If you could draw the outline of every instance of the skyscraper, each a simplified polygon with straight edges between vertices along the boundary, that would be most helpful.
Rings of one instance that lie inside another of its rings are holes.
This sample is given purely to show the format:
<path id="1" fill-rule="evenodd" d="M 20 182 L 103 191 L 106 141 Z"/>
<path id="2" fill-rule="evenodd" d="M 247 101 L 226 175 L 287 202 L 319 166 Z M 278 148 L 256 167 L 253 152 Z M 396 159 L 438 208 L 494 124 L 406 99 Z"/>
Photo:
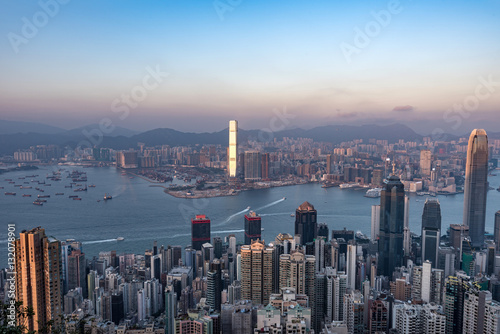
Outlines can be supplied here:
<path id="1" fill-rule="evenodd" d="M 289 287 L 294 288 L 298 294 L 307 294 L 312 291 L 313 285 L 307 286 L 307 282 L 312 283 L 305 278 L 314 277 L 315 265 L 316 258 L 311 255 L 305 255 L 304 250 L 295 250 L 288 254 L 281 254 L 279 261 L 280 262 L 279 269 L 280 273 L 279 278 L 279 286 L 280 290 Z M 311 282 L 314 284 L 314 281 Z"/>
<path id="2" fill-rule="evenodd" d="M 254 241 L 249 245 L 245 245 L 241 247 L 241 297 L 245 300 L 250 300 L 254 303 L 259 304 L 264 304 L 269 302 L 269 297 L 272 292 L 273 268 L 273 248 L 266 246 L 263 241 Z"/>
<path id="3" fill-rule="evenodd" d="M 430 176 L 431 172 L 431 163 L 432 163 L 431 159 L 432 155 L 430 150 L 421 150 L 420 155 L 420 171 L 421 175 L 426 176 Z"/>
<path id="4" fill-rule="evenodd" d="M 269 173 L 270 157 L 269 153 L 264 153 L 262 154 L 261 155 L 261 166 L 262 170 L 261 175 L 262 179 L 268 179 L 269 177 Z"/>
<path id="5" fill-rule="evenodd" d="M 488 188 L 488 183 L 487 179 L 488 173 L 488 138 L 485 130 L 481 129 L 476 129 L 471 132 L 468 144 L 464 192 L 464 205 L 463 224 L 469 227 L 469 234 L 471 238 L 471 243 L 474 248 L 481 248 L 484 243 L 486 200 Z"/>
<path id="6" fill-rule="evenodd" d="M 209 243 L 211 234 L 210 219 L 207 218 L 206 215 L 197 215 L 192 221 L 191 229 L 192 239 L 192 248 L 196 250 L 201 250 L 203 243 Z M 174 265 L 178 265 L 177 263 Z"/>
<path id="7" fill-rule="evenodd" d="M 405 195 L 404 186 L 393 170 L 393 174 L 386 180 L 381 194 L 380 215 L 380 226 L 378 246 L 379 253 L 378 274 L 391 277 L 395 268 L 403 265 L 404 252 L 403 245 L 404 214 L 405 208 Z"/>
<path id="8" fill-rule="evenodd" d="M 372 241 L 376 241 L 378 239 L 380 227 L 380 205 L 372 205 L 371 224 L 371 239 Z"/>
<path id="9" fill-rule="evenodd" d="M 236 120 L 231 120 L 229 123 L 229 140 L 228 163 L 228 169 L 229 177 L 233 177 L 233 178 L 237 176 L 237 167 L 238 149 L 237 140 L 238 124 Z"/>
<path id="10" fill-rule="evenodd" d="M 22 302 L 22 307 L 31 307 L 33 311 L 33 316 L 27 318 L 23 324 L 30 331 L 37 331 L 51 320 L 57 324 L 62 311 L 62 286 L 61 242 L 51 237 L 46 237 L 44 228 L 38 227 L 28 231 L 24 231 L 20 233 L 20 238 L 15 241 L 16 251 L 16 259 L 15 263 L 17 275 L 16 284 L 16 297 L 18 302 Z"/>
<path id="11" fill-rule="evenodd" d="M 422 242 L 422 262 L 430 261 L 433 267 L 436 268 L 438 263 L 438 255 L 440 238 L 441 224 L 441 213 L 440 204 L 437 199 L 427 199 L 424 206 L 422 217 L 422 232 L 421 236 Z"/>
<path id="12" fill-rule="evenodd" d="M 500 211 L 498 211 L 495 213 L 494 232 L 494 239 L 496 247 L 496 251 L 499 251 L 500 249 Z"/>
<path id="13" fill-rule="evenodd" d="M 244 176 L 245 180 L 254 181 L 260 180 L 262 177 L 261 154 L 257 151 L 245 151 L 244 158 Z"/>
<path id="14" fill-rule="evenodd" d="M 300 244 L 304 245 L 309 242 L 311 242 L 315 239 L 317 231 L 317 211 L 315 210 L 313 205 L 306 201 L 299 206 L 296 210 L 295 221 L 295 234 L 300 236 Z"/>
<path id="15" fill-rule="evenodd" d="M 68 273 L 68 290 L 74 289 L 78 287 L 82 288 L 82 294 L 83 298 L 87 298 L 86 272 L 86 267 L 85 254 L 78 249 L 72 251 L 71 255 L 68 256 L 68 263 L 67 267 Z"/>
<path id="16" fill-rule="evenodd" d="M 257 215 L 254 211 L 250 211 L 249 213 L 244 215 L 245 223 L 245 245 L 250 245 L 252 240 L 257 240 L 261 239 L 261 217 Z"/>
<path id="17" fill-rule="evenodd" d="M 207 303 L 213 310 L 220 311 L 221 307 L 221 302 L 222 282 L 221 273 L 222 269 L 220 260 L 216 259 L 210 263 L 210 269 L 207 274 Z"/>

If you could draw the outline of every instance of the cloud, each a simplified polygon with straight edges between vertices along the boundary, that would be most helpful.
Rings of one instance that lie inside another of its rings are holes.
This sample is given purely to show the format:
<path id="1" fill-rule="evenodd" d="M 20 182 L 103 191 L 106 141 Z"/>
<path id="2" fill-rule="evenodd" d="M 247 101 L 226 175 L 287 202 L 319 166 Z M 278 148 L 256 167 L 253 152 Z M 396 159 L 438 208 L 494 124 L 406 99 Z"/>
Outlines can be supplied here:
<path id="1" fill-rule="evenodd" d="M 393 109 L 393 111 L 400 112 L 410 112 L 414 111 L 414 107 L 409 105 L 405 105 L 403 106 L 395 106 Z"/>

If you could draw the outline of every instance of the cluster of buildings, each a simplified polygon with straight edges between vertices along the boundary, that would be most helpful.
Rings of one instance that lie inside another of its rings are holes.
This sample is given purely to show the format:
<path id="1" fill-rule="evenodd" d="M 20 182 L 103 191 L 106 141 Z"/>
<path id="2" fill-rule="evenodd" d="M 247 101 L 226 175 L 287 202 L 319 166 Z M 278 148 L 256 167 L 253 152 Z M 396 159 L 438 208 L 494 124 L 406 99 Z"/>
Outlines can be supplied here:
<path id="1" fill-rule="evenodd" d="M 272 240 L 262 241 L 261 230 L 262 217 L 256 212 L 247 213 L 241 223 L 244 228 L 244 239 L 238 241 L 235 235 L 211 237 L 211 220 L 204 214 L 195 215 L 191 222 L 191 244 L 186 246 L 156 245 L 142 254 L 118 254 L 113 251 L 101 252 L 98 257 L 86 258 L 81 243 L 74 240 L 60 241 L 46 235 L 42 227 L 21 232 L 15 243 L 17 300 L 33 308 L 33 315 L 25 324 L 28 330 L 38 330 L 50 321 L 68 331 L 100 333 L 195 333 L 230 333 L 235 334 L 284 333 L 500 333 L 500 210 L 495 214 L 495 234 L 485 237 L 486 202 L 491 149 L 485 130 L 473 130 L 467 144 L 464 182 L 464 216 L 462 224 L 451 225 L 448 231 L 442 228 L 440 202 L 431 196 L 425 201 L 420 235 L 411 232 L 408 225 L 409 205 L 405 180 L 418 174 L 431 177 L 432 184 L 440 184 L 444 168 L 437 172 L 435 166 L 443 167 L 445 159 L 437 163 L 427 151 L 421 151 L 418 172 L 413 172 L 411 163 L 398 170 L 393 158 L 392 172 L 383 182 L 379 204 L 372 207 L 372 231 L 370 239 L 347 229 L 331 231 L 326 223 L 318 223 L 318 214 L 312 203 L 304 202 L 296 209 L 293 234 L 284 231 Z M 375 152 L 382 143 L 358 144 L 358 150 L 339 148 L 325 160 L 328 175 L 336 175 L 342 169 L 359 182 L 380 177 L 361 165 L 349 167 L 340 163 L 362 158 L 361 150 Z M 262 153 L 247 150 L 244 154 L 244 178 L 262 179 Z M 237 123 L 230 123 L 229 172 L 231 178 L 238 178 Z M 3 298 L 6 303 L 9 272 L 3 270 L 0 276 Z M 119 157 L 126 164 L 130 162 L 127 154 Z"/>

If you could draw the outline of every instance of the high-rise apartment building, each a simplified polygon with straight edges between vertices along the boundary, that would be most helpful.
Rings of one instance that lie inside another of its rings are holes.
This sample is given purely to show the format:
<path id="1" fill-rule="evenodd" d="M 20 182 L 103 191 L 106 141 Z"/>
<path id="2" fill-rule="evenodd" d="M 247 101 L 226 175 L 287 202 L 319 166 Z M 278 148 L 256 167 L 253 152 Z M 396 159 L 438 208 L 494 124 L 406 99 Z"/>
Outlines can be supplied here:
<path id="1" fill-rule="evenodd" d="M 280 263 L 279 269 L 281 274 L 279 276 L 280 282 L 279 286 L 280 290 L 289 287 L 294 288 L 298 294 L 305 294 L 309 296 L 314 289 L 315 263 L 316 260 L 314 256 L 305 254 L 303 250 L 294 250 L 289 254 L 282 254 L 279 259 Z"/>
<path id="2" fill-rule="evenodd" d="M 463 224 L 469 227 L 469 233 L 471 240 L 472 247 L 477 248 L 483 247 L 484 243 L 486 204 L 486 200 L 488 187 L 488 138 L 485 130 L 481 129 L 474 129 L 469 138 L 467 153 L 466 171 L 464 189 L 464 205 Z"/>
<path id="3" fill-rule="evenodd" d="M 241 297 L 245 300 L 250 300 L 256 304 L 265 304 L 269 301 L 269 297 L 272 292 L 273 268 L 273 248 L 265 245 L 263 241 L 254 241 L 249 245 L 245 245 L 241 247 Z"/>
<path id="4" fill-rule="evenodd" d="M 348 290 L 348 293 L 344 297 L 344 316 L 343 320 L 346 324 L 349 333 L 356 334 L 364 334 L 364 308 L 365 306 L 363 296 L 360 291 L 354 290 L 355 291 Z"/>
<path id="5" fill-rule="evenodd" d="M 15 240 L 16 255 L 16 259 L 15 263 L 17 275 L 16 284 L 16 297 L 18 302 L 22 302 L 23 307 L 30 307 L 33 311 L 33 316 L 27 318 L 23 325 L 30 331 L 37 331 L 52 320 L 57 324 L 60 319 L 59 317 L 62 313 L 62 275 L 61 252 L 61 242 L 51 237 L 46 236 L 44 228 L 38 227 L 28 231 L 21 231 L 19 239 Z"/>
<path id="6" fill-rule="evenodd" d="M 492 295 L 490 291 L 479 291 L 474 289 L 465 293 L 463 319 L 463 333 L 492 334 L 500 333 L 500 303 L 496 302 L 492 300 Z"/>
<path id="7" fill-rule="evenodd" d="M 231 120 L 229 123 L 229 138 L 228 159 L 227 157 L 228 163 L 228 171 L 229 177 L 233 178 L 237 176 L 237 171 L 238 149 L 237 139 L 238 127 L 238 122 L 235 120 Z"/>

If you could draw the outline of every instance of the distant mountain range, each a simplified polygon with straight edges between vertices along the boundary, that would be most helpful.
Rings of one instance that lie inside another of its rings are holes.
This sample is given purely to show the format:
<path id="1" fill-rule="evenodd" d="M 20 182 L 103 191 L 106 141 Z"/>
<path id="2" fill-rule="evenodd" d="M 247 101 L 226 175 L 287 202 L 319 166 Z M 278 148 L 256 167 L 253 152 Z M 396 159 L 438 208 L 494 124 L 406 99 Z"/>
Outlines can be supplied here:
<path id="1" fill-rule="evenodd" d="M 406 141 L 421 141 L 423 136 L 417 133 L 407 126 L 400 124 L 382 125 L 363 125 L 359 126 L 339 125 L 328 125 L 307 130 L 298 128 L 284 130 L 273 133 L 264 132 L 260 130 L 239 130 L 238 137 L 240 142 L 251 140 L 263 141 L 276 139 L 280 140 L 284 137 L 297 138 L 310 138 L 317 141 L 336 143 L 358 139 L 362 139 L 367 143 L 369 139 L 388 140 L 390 144 L 402 139 Z M 0 121 L 0 155 L 11 155 L 14 151 L 36 145 L 47 145 L 51 144 L 74 147 L 82 140 L 89 140 L 83 133 L 94 134 L 99 127 L 95 124 L 71 130 L 66 130 L 43 124 L 24 122 Z M 149 146 L 153 146 L 165 144 L 172 146 L 201 144 L 228 145 L 228 129 L 210 133 L 197 133 L 183 132 L 167 128 L 160 128 L 140 133 L 124 128 L 116 127 L 113 132 L 103 137 L 99 146 L 120 149 L 136 148 L 139 141 Z M 488 132 L 489 137 L 493 139 L 500 139 L 500 132 Z M 460 137 L 447 134 L 446 140 L 455 140 Z"/>

